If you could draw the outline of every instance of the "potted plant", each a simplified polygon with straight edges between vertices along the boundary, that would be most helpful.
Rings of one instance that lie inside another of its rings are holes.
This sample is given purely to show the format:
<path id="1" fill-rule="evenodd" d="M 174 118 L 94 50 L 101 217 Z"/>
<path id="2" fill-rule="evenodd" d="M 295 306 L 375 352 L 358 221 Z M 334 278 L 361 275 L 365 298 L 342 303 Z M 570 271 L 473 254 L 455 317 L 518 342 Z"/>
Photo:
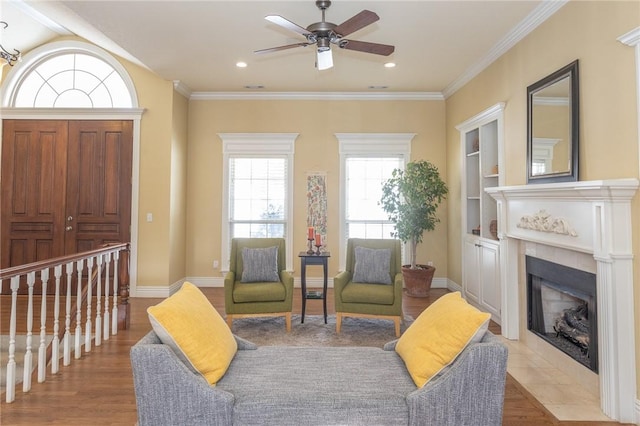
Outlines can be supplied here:
<path id="1" fill-rule="evenodd" d="M 383 183 L 381 200 L 379 203 L 395 226 L 393 236 L 405 243 L 409 242 L 411 251 L 410 265 L 403 265 L 403 276 L 408 296 L 423 297 L 428 295 L 435 270 L 434 266 L 420 265 L 416 263 L 417 244 L 423 242 L 423 231 L 432 231 L 440 220 L 436 214 L 438 206 L 446 196 L 448 189 L 445 183 L 441 178 L 437 167 L 425 160 L 408 162 L 405 169 L 395 169 L 392 173 L 392 177 Z"/>

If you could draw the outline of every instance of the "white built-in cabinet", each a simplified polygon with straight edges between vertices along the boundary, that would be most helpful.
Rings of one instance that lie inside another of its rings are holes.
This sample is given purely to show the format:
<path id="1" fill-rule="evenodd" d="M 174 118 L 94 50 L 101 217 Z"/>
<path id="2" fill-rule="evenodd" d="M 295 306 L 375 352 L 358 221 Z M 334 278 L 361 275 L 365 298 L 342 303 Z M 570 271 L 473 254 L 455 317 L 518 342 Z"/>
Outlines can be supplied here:
<path id="1" fill-rule="evenodd" d="M 500 276 L 500 247 L 497 235 L 497 202 L 485 192 L 486 188 L 503 185 L 503 117 L 504 103 L 499 103 L 455 127 L 460 131 L 462 159 L 462 198 L 461 203 L 462 215 L 462 284 L 464 296 L 468 301 L 484 311 L 491 313 L 494 320 L 500 324 L 501 295 Z"/>

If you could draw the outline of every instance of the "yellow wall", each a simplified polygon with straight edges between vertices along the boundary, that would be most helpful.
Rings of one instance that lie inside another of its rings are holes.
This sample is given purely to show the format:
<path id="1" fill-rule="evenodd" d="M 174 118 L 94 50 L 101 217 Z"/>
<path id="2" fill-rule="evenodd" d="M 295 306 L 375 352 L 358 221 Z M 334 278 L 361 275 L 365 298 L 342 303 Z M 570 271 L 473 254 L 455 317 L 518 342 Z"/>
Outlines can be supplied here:
<path id="1" fill-rule="evenodd" d="M 187 130 L 188 122 L 188 100 L 174 90 L 173 95 L 173 113 L 171 147 L 170 205 L 169 256 L 169 283 L 172 284 L 181 280 L 186 276 L 186 216 L 187 160 L 188 134 Z"/>
<path id="2" fill-rule="evenodd" d="M 461 284 L 461 264 L 460 201 L 460 186 L 461 160 L 459 135 L 454 126 L 498 102 L 506 102 L 505 117 L 505 160 L 506 185 L 526 184 L 526 87 L 574 60 L 579 58 L 580 98 L 580 180 L 590 180 L 639 177 L 635 61 L 634 50 L 615 39 L 640 25 L 640 2 L 591 2 L 571 1 L 519 43 L 446 101 L 447 151 L 448 176 L 451 193 L 449 199 L 449 225 L 448 278 Z M 634 283 L 640 282 L 640 195 L 636 195 L 632 205 L 633 226 Z M 640 292 L 636 291 L 635 312 L 640 310 Z M 636 334 L 640 333 L 640 327 L 636 314 Z M 636 337 L 636 345 L 640 344 L 640 338 Z"/>
<path id="3" fill-rule="evenodd" d="M 444 115 L 444 101 L 247 101 L 198 101 L 189 102 L 189 132 L 187 208 L 187 276 L 200 277 L 221 276 L 211 268 L 213 259 L 221 260 L 222 146 L 218 133 L 250 132 L 283 133 L 300 133 L 295 143 L 294 168 L 294 254 L 306 248 L 306 218 L 307 212 L 306 173 L 310 171 L 322 171 L 327 173 L 328 211 L 328 249 L 333 253 L 329 263 L 329 276 L 336 275 L 339 262 L 338 256 L 339 196 L 339 150 L 335 133 L 416 133 L 412 146 L 411 159 L 427 159 L 438 166 L 444 178 L 446 170 Z M 446 276 L 447 267 L 446 208 L 446 202 L 441 207 L 442 221 L 434 232 L 428 234 L 418 253 L 418 262 L 432 260 L 437 269 L 436 276 Z M 295 257 L 293 266 L 299 270 L 299 263 Z"/>
<path id="4" fill-rule="evenodd" d="M 147 70 L 120 59 L 121 63 L 125 66 L 135 84 L 140 107 L 145 109 L 141 122 L 140 135 L 140 156 L 138 238 L 137 286 L 167 286 L 171 283 L 169 274 L 171 253 L 170 244 L 170 231 L 175 223 L 171 218 L 171 189 L 172 179 L 173 128 L 174 120 L 173 83 L 162 79 Z M 153 213 L 153 222 L 147 222 L 146 217 L 147 213 Z M 184 145 L 184 135 L 175 143 Z"/>

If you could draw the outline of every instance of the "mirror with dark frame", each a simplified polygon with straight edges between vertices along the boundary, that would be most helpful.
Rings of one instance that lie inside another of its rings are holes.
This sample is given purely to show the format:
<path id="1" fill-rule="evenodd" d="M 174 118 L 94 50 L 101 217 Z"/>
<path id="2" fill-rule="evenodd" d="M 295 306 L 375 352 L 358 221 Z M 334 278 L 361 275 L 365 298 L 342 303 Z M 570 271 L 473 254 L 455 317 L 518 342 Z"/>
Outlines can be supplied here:
<path id="1" fill-rule="evenodd" d="M 579 96 L 578 59 L 570 64 L 531 85 L 527 89 L 527 183 L 569 182 L 578 180 L 579 126 Z"/>

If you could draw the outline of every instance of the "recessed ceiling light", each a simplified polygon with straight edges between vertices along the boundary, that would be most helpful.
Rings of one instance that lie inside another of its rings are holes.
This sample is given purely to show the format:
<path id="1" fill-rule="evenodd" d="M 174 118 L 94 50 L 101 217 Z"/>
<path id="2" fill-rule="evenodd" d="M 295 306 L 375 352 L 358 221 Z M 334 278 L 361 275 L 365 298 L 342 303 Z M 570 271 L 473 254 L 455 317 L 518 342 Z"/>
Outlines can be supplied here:
<path id="1" fill-rule="evenodd" d="M 379 90 L 386 89 L 389 87 L 385 85 L 381 85 L 375 86 L 377 85 L 372 85 L 367 87 L 370 89 Z"/>
<path id="2" fill-rule="evenodd" d="M 247 67 L 247 63 L 241 61 L 236 63 L 236 67 L 242 68 L 246 68 Z"/>
<path id="3" fill-rule="evenodd" d="M 384 64 L 384 67 L 388 68 L 392 68 L 396 66 L 396 64 L 392 62 L 388 62 Z"/>
<path id="4" fill-rule="evenodd" d="M 249 89 L 262 89 L 265 87 L 262 85 L 245 85 L 244 88 Z"/>

